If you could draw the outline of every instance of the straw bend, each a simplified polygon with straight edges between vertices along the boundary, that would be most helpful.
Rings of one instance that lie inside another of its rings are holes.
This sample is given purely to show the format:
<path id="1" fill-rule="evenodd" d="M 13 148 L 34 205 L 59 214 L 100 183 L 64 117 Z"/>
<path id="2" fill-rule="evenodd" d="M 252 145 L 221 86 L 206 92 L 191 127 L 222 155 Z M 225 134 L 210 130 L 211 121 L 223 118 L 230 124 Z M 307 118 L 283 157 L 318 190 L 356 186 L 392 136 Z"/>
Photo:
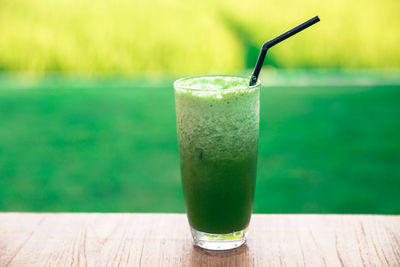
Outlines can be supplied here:
<path id="1" fill-rule="evenodd" d="M 263 44 L 262 49 L 263 50 L 267 51 L 267 50 L 273 46 L 272 41 L 271 43 L 272 40 L 268 41 L 267 42 Z"/>

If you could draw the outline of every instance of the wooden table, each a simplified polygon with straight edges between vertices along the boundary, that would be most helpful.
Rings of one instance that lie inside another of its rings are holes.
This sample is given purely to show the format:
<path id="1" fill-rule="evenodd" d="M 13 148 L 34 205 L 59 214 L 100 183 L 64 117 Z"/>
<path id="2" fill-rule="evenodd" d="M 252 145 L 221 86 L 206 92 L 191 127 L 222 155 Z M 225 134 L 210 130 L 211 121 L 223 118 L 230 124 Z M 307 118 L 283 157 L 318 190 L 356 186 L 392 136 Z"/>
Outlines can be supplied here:
<path id="1" fill-rule="evenodd" d="M 232 251 L 224 252 L 209 252 L 193 246 L 186 218 L 184 214 L 115 214 L 87 213 L 0 213 L 0 266 L 215 266 L 400 266 L 400 216 L 306 215 L 253 215 L 247 245 Z"/>

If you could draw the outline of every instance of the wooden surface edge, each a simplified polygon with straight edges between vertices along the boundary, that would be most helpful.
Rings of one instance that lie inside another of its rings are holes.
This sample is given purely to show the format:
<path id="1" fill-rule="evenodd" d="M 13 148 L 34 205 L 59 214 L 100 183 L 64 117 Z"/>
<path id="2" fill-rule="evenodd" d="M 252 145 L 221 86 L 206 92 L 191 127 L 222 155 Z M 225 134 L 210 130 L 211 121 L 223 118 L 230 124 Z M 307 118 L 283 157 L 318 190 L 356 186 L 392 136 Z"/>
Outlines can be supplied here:
<path id="1" fill-rule="evenodd" d="M 400 215 L 395 215 L 279 214 L 254 214 L 251 221 L 248 242 L 244 247 L 228 252 L 211 252 L 196 248 L 193 244 L 185 214 L 176 213 L 60 213 L 0 212 L 0 266 L 284 266 L 400 266 Z"/>

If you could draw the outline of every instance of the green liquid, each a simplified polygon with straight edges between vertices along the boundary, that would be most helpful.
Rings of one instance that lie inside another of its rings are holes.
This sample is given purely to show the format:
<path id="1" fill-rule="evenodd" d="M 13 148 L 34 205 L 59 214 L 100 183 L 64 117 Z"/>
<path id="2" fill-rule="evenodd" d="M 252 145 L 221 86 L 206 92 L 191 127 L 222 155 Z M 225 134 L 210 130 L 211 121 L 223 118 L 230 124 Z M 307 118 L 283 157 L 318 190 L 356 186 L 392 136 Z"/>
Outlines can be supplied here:
<path id="1" fill-rule="evenodd" d="M 179 86 L 175 86 L 175 96 L 177 116 L 177 123 L 181 168 L 182 180 L 186 209 L 191 226 L 197 230 L 209 233 L 229 233 L 244 229 L 250 222 L 255 185 L 258 135 L 259 129 L 259 87 L 247 88 L 248 79 L 237 77 L 222 77 L 206 77 L 192 78 L 180 82 Z M 194 87 L 198 89 L 186 89 Z"/>

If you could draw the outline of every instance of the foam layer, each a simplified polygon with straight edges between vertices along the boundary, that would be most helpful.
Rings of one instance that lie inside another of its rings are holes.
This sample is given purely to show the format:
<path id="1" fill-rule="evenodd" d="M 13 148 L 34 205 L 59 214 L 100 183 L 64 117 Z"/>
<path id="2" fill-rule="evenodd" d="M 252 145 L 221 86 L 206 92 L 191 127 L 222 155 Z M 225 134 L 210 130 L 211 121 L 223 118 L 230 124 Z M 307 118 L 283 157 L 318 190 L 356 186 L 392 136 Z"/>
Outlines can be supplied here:
<path id="1" fill-rule="evenodd" d="M 177 117 L 178 136 L 181 156 L 186 159 L 209 160 L 232 160 L 246 158 L 256 153 L 259 128 L 259 86 L 249 88 L 247 84 L 249 79 L 238 77 L 221 76 L 219 77 L 212 77 L 196 78 L 184 80 L 180 83 L 175 85 L 175 94 Z"/>

